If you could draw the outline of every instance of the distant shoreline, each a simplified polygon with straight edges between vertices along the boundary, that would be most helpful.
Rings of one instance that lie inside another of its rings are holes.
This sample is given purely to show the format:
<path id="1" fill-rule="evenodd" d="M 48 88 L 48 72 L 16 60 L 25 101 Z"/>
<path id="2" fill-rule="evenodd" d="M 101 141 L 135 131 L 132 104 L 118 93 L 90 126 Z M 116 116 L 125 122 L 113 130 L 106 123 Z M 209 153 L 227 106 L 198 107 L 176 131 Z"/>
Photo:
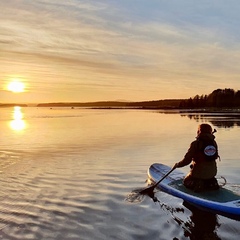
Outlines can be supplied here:
<path id="1" fill-rule="evenodd" d="M 0 104 L 0 108 L 7 107 L 13 107 L 17 106 L 24 107 L 40 107 L 53 108 L 57 107 L 80 108 L 105 109 L 133 109 L 156 110 L 173 110 L 186 111 L 211 112 L 240 112 L 240 90 L 236 91 L 229 88 L 223 89 L 217 89 L 208 95 L 196 95 L 195 97 L 187 99 L 165 99 L 161 100 L 141 101 L 137 102 L 117 101 L 107 101 L 85 102 L 54 102 L 29 104 L 9 103 Z"/>
<path id="2" fill-rule="evenodd" d="M 180 108 L 176 106 L 127 106 L 125 105 L 126 103 L 121 104 L 121 102 L 118 102 L 117 106 L 109 106 L 109 104 L 104 105 L 104 103 L 110 103 L 108 102 L 96 102 L 101 106 L 95 106 L 98 104 L 90 103 L 53 103 L 31 104 L 16 104 L 12 103 L 8 104 L 0 104 L 0 108 L 22 107 L 48 108 L 52 109 L 57 108 L 65 108 L 76 109 L 80 108 L 100 110 L 154 110 L 171 111 L 176 111 L 180 113 L 239 113 L 240 115 L 240 108 L 233 107 L 223 108 L 218 107 L 200 108 Z M 110 105 L 114 105 L 112 101 Z M 160 100 L 163 101 L 165 100 Z"/>
<path id="3" fill-rule="evenodd" d="M 104 108 L 174 108 L 178 107 L 182 99 L 168 99 L 164 100 L 149 101 L 137 102 L 130 102 L 112 101 L 108 101 L 88 102 L 54 102 L 48 103 L 28 104 L 22 104 L 14 103 L 0 104 L 0 107 L 11 107 L 18 106 L 27 107 L 31 106 L 42 107 L 68 107 L 73 108 L 77 107 Z"/>

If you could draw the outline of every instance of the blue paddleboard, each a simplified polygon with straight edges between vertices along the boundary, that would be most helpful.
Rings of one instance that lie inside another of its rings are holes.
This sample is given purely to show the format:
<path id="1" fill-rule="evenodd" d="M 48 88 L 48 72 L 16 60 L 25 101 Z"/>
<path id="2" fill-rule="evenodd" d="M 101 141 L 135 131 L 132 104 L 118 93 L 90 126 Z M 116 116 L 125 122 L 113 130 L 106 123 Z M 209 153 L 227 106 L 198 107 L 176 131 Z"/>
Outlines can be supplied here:
<path id="1" fill-rule="evenodd" d="M 240 219 L 240 197 L 239 193 L 234 192 L 226 188 L 222 187 L 221 186 L 219 190 L 202 192 L 200 193 L 196 193 L 186 188 L 183 184 L 183 180 L 185 176 L 183 172 L 176 168 L 172 173 L 159 183 L 158 187 L 163 191 L 174 196 L 182 199 L 196 206 L 204 208 L 221 215 L 232 217 L 236 219 Z M 172 168 L 163 164 L 155 163 L 150 166 L 148 170 L 148 176 L 152 181 L 157 182 L 168 173 Z"/>

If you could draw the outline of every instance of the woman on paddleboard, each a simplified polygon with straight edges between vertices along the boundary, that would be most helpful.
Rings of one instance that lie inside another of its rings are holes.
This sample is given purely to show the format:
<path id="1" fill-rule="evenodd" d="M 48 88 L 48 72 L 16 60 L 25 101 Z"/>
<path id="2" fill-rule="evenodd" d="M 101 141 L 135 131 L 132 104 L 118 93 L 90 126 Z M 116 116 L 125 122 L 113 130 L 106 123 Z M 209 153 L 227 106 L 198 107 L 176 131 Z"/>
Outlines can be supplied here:
<path id="1" fill-rule="evenodd" d="M 217 173 L 217 167 L 216 160 L 219 156 L 218 155 L 218 147 L 213 134 L 212 127 L 208 124 L 201 124 L 198 128 L 196 140 L 191 143 L 190 147 L 182 160 L 174 165 L 174 168 L 180 168 L 185 166 L 191 163 L 190 167 L 191 169 L 189 173 L 185 178 L 183 183 L 186 187 L 196 192 L 199 192 L 207 190 L 215 190 L 219 189 L 218 183 L 215 177 Z"/>

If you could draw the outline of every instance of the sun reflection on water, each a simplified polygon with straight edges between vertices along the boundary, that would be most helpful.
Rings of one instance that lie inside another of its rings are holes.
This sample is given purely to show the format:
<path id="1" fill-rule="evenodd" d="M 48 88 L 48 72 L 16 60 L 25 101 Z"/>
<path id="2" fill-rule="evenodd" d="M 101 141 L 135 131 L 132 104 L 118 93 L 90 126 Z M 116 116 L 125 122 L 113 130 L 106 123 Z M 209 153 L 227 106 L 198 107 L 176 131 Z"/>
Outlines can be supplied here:
<path id="1" fill-rule="evenodd" d="M 23 120 L 24 115 L 23 114 L 21 108 L 22 107 L 16 106 L 15 105 L 13 112 L 13 120 L 10 121 L 10 126 L 12 130 L 17 131 L 21 131 L 25 129 L 26 128 L 26 124 L 25 120 Z"/>

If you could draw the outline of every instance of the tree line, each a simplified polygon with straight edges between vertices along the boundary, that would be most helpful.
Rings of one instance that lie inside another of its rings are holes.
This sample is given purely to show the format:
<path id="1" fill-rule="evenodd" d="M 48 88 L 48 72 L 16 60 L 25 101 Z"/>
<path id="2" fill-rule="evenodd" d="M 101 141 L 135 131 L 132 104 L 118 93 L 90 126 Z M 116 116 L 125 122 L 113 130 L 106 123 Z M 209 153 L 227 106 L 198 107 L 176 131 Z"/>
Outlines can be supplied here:
<path id="1" fill-rule="evenodd" d="M 228 88 L 224 88 L 226 89 L 218 89 L 214 90 L 211 94 L 207 95 L 196 95 L 195 97 L 184 100 L 181 101 L 179 105 L 180 108 L 229 108 L 233 108 L 240 107 L 240 90 L 236 91 L 232 89 Z"/>

